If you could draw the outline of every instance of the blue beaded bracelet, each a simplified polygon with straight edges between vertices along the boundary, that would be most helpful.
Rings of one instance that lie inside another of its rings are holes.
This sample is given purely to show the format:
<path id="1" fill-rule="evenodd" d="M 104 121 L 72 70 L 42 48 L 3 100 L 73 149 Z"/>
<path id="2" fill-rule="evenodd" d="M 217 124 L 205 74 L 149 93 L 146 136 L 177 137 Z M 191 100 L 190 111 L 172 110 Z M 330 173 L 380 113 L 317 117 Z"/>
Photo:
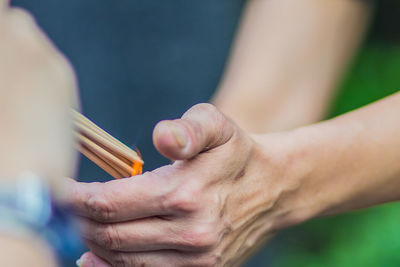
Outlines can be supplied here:
<path id="1" fill-rule="evenodd" d="M 34 233 L 42 237 L 53 250 L 58 260 L 62 261 L 71 259 L 76 257 L 77 253 L 81 252 L 84 247 L 78 234 L 76 224 L 68 208 L 54 202 L 49 189 L 40 177 L 33 173 L 28 172 L 24 172 L 14 180 L 8 183 L 0 180 L 0 231 L 10 234 L 20 235 L 26 233 Z"/>

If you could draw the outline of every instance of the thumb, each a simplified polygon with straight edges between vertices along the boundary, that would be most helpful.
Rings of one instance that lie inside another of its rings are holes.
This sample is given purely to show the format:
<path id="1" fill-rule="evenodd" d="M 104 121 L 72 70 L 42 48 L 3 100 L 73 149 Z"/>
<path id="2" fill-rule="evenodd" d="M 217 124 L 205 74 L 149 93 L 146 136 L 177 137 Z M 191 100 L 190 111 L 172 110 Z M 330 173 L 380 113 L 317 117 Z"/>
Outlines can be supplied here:
<path id="1" fill-rule="evenodd" d="M 234 124 L 228 119 L 213 105 L 204 103 L 196 105 L 191 108 L 183 115 L 181 119 L 164 121 L 159 122 L 156 126 L 153 133 L 153 143 L 159 152 L 171 160 L 180 160 L 189 159 L 195 156 L 201 152 L 209 150 L 225 144 L 233 136 L 235 129 Z"/>

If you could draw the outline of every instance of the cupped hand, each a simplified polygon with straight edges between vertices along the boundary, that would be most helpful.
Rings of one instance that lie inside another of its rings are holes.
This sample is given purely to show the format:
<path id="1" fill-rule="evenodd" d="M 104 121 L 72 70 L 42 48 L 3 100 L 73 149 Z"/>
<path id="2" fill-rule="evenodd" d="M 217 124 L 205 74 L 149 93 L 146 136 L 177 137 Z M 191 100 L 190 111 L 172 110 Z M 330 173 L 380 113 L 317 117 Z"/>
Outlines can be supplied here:
<path id="1" fill-rule="evenodd" d="M 287 193 L 296 188 L 296 183 L 291 181 L 286 170 L 287 160 L 284 143 L 274 143 L 275 138 L 262 138 L 248 135 L 210 104 L 200 104 L 193 107 L 183 115 L 181 119 L 160 122 L 155 128 L 153 137 L 156 148 L 175 163 L 136 177 L 102 183 L 80 183 L 70 180 L 70 202 L 82 220 L 83 236 L 91 252 L 84 254 L 81 260 L 84 266 L 234 266 L 239 264 L 248 256 L 275 231 L 280 227 L 279 221 L 290 211 L 280 208 Z M 284 187 L 282 180 L 287 180 Z"/>

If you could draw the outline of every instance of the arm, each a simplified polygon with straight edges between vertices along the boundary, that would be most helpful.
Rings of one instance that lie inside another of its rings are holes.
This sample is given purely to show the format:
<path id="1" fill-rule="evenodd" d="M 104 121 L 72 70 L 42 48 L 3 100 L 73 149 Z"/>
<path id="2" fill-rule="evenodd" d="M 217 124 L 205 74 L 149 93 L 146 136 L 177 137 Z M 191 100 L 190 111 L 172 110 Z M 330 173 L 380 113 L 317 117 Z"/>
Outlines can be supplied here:
<path id="1" fill-rule="evenodd" d="M 247 5 L 225 74 L 217 92 L 212 102 L 222 111 L 233 119 L 243 128 L 250 131 L 259 133 L 290 129 L 315 122 L 323 118 L 335 88 L 342 74 L 363 37 L 373 8 L 366 1 L 350 0 L 325 1 L 317 0 L 273 0 L 269 1 L 255 0 L 250 0 Z"/>
<path id="2" fill-rule="evenodd" d="M 85 184 L 71 181 L 71 203 L 83 218 L 83 234 L 91 251 L 82 258 L 82 262 L 95 261 L 104 266 L 123 264 L 158 266 L 162 263 L 166 266 L 237 266 L 276 231 L 316 217 L 362 208 L 400 199 L 400 125 L 399 121 L 400 105 L 400 92 L 379 102 L 329 121 L 286 132 L 258 135 L 249 135 L 209 104 L 197 105 L 184 114 L 181 119 L 162 122 L 156 126 L 154 133 L 154 144 L 164 156 L 177 161 L 173 164 L 134 178 L 100 183 Z"/>
<path id="3" fill-rule="evenodd" d="M 349 211 L 400 199 L 400 125 L 399 121 L 400 107 L 400 92 L 376 103 L 326 122 L 296 130 L 293 134 L 298 142 L 295 158 L 302 163 L 300 168 L 305 171 L 301 180 L 302 185 L 297 192 L 297 205 L 296 210 L 304 215 L 321 216 Z M 308 211 L 302 211 L 302 205 Z"/>

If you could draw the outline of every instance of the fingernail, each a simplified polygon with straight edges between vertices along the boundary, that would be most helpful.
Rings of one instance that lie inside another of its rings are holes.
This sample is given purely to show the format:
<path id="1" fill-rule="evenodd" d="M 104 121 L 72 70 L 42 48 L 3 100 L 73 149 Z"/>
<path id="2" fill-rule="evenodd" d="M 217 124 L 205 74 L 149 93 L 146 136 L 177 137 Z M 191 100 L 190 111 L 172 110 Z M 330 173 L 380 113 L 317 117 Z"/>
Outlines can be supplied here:
<path id="1" fill-rule="evenodd" d="M 87 257 L 85 257 L 85 254 L 83 255 L 76 261 L 76 265 L 79 267 L 94 267 L 94 265 L 91 259 Z M 82 258 L 86 258 L 85 260 Z"/>
<path id="2" fill-rule="evenodd" d="M 76 265 L 79 267 L 84 267 L 82 266 L 83 262 L 81 258 L 76 261 Z"/>
<path id="3" fill-rule="evenodd" d="M 187 138 L 185 133 L 181 126 L 179 126 L 172 122 L 168 122 L 168 125 L 178 144 L 181 148 L 185 147 L 187 143 Z"/>

